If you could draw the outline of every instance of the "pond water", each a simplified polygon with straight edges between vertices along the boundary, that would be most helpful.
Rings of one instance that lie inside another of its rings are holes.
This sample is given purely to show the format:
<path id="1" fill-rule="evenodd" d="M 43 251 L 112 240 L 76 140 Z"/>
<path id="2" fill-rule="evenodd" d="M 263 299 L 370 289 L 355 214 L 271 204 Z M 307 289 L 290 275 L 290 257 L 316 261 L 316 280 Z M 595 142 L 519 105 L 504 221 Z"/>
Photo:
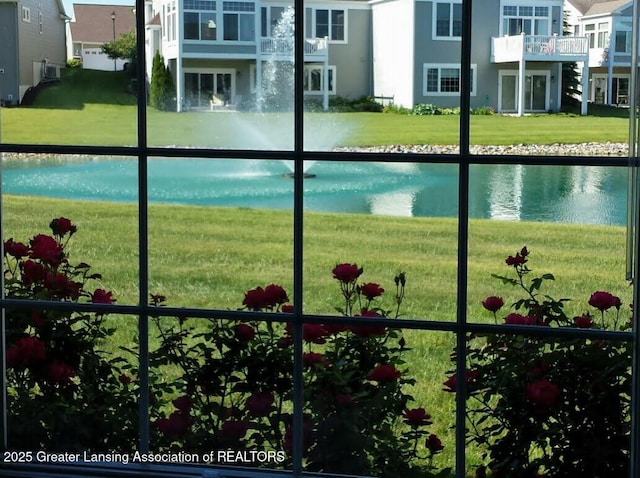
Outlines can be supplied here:
<path id="1" fill-rule="evenodd" d="M 521 220 L 610 225 L 626 225 L 627 172 L 625 168 L 595 167 L 475 165 L 470 169 L 470 217 L 503 220 Z M 331 212 L 403 216 L 456 217 L 458 212 L 457 165 L 420 165 L 405 163 L 370 163 L 317 161 L 304 164 L 306 169 L 317 177 L 305 180 L 304 204 L 307 210 Z M 291 170 L 292 164 L 283 161 L 184 159 L 150 159 L 148 170 L 149 201 L 162 203 L 284 209 L 292 209 L 293 181 L 282 176 Z M 80 161 L 76 159 L 48 164 L 4 161 L 2 175 L 2 187 L 5 194 L 41 196 L 73 199 L 135 202 L 138 198 L 136 161 L 127 159 L 100 159 Z"/>

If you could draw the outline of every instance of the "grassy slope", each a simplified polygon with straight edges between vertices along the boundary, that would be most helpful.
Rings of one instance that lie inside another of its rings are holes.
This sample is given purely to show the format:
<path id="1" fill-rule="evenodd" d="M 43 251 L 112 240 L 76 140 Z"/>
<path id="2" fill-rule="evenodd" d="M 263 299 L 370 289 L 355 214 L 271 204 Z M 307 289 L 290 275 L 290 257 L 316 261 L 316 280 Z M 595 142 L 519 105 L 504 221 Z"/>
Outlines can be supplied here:
<path id="1" fill-rule="evenodd" d="M 125 93 L 128 77 L 122 72 L 99 72 L 87 70 L 68 70 L 59 85 L 43 90 L 32 107 L 3 109 L 1 115 L 2 141 L 12 143 L 74 144 L 85 145 L 136 145 L 136 122 L 137 112 L 134 96 Z M 572 114 L 536 115 L 520 118 L 508 116 L 472 116 L 471 121 L 471 144 L 561 143 L 600 142 L 608 141 L 626 142 L 628 137 L 628 121 L 623 110 L 594 108 L 590 116 L 582 117 Z M 329 114 L 317 113 L 306 115 L 310 138 L 318 128 L 328 123 L 336 123 L 340 130 L 349 132 L 340 138 L 341 145 L 356 146 L 395 144 L 459 144 L 459 116 L 415 116 L 373 113 L 347 113 Z M 291 130 L 293 126 L 291 115 L 212 114 L 207 112 L 179 114 L 148 109 L 149 145 L 172 145 L 243 148 L 247 147 L 246 137 L 238 138 L 237 132 L 240 122 L 256 136 L 272 130 Z M 258 146 L 269 148 L 266 143 Z"/>

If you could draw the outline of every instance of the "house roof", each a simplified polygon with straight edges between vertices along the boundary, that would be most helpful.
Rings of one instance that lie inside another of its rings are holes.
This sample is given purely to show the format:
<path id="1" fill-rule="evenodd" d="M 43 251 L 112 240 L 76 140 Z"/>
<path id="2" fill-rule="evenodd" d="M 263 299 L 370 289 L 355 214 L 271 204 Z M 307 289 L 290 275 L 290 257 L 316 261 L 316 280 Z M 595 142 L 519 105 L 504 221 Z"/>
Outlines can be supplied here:
<path id="1" fill-rule="evenodd" d="M 71 31 L 71 35 L 74 42 L 98 43 L 105 43 L 113 40 L 114 35 L 113 30 L 115 25 L 115 34 L 116 38 L 123 34 L 134 30 L 136 25 L 136 17 L 134 13 L 134 6 L 82 4 L 74 4 L 73 8 L 75 21 L 70 23 Z M 115 22 L 113 22 L 111 16 L 115 12 Z"/>
<path id="2" fill-rule="evenodd" d="M 632 3 L 632 0 L 567 0 L 572 5 L 584 16 L 600 15 L 614 12 L 620 8 Z"/>

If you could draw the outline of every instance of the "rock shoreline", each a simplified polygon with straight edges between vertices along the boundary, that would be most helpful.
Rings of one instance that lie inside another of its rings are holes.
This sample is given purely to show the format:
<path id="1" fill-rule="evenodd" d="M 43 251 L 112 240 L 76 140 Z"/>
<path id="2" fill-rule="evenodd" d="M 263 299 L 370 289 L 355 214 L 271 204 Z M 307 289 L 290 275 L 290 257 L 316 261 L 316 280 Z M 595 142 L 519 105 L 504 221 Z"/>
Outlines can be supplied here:
<path id="1" fill-rule="evenodd" d="M 478 155 L 505 155 L 514 156 L 518 155 L 559 156 L 605 156 L 626 157 L 628 153 L 628 144 L 609 142 L 603 143 L 589 142 L 587 143 L 538 145 L 534 144 L 500 145 L 470 145 L 470 153 Z M 459 145 L 428 145 L 390 145 L 366 147 L 345 147 L 333 148 L 334 152 L 366 152 L 384 154 L 388 153 L 439 154 L 459 154 Z M 72 155 L 37 153 L 1 153 L 3 161 L 15 161 L 20 160 L 38 162 L 62 162 L 70 160 L 94 160 L 97 156 L 87 155 Z"/>

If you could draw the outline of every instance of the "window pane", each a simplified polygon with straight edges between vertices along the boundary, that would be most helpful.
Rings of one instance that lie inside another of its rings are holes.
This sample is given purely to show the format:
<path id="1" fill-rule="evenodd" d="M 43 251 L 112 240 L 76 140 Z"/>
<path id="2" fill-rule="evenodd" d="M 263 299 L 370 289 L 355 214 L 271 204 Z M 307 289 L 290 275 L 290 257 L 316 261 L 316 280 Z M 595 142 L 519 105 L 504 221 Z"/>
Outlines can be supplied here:
<path id="1" fill-rule="evenodd" d="M 258 321 L 249 321 L 161 316 L 151 319 L 152 339 L 150 381 L 153 400 L 150 409 L 151 453 L 175 453 L 178 449 L 192 463 L 213 466 L 247 467 L 285 470 L 291 468 L 293 362 L 290 330 L 282 323 L 268 324 Z"/>
<path id="2" fill-rule="evenodd" d="M 329 36 L 329 10 L 316 10 L 316 37 L 323 38 Z"/>
<path id="3" fill-rule="evenodd" d="M 240 41 L 253 41 L 255 36 L 255 22 L 254 15 L 242 14 L 244 15 L 240 15 Z"/>
<path id="4" fill-rule="evenodd" d="M 313 176 L 305 180 L 305 265 L 305 312 L 335 315 L 336 303 L 327 299 L 336 286 L 332 271 L 336 264 L 347 263 L 363 267 L 366 272 L 358 283 L 375 282 L 387 291 L 379 306 L 386 310 L 390 309 L 396 289 L 393 277 L 404 271 L 412 289 L 422 293 L 405 302 L 403 317 L 440 320 L 455 320 L 455 291 L 457 223 L 457 167 L 450 165 L 372 162 L 361 163 L 345 161 L 316 161 L 305 163 L 306 172 Z M 429 231 L 428 246 L 423 240 L 425 231 Z"/>
<path id="5" fill-rule="evenodd" d="M 224 13 L 224 40 L 237 41 L 239 37 L 238 24 L 238 14 L 228 14 Z"/>
<path id="6" fill-rule="evenodd" d="M 345 15 L 343 10 L 331 10 L 331 39 L 336 41 L 345 40 L 345 24 L 344 19 Z"/>
<path id="7" fill-rule="evenodd" d="M 200 13 L 201 23 L 201 30 L 200 34 L 202 40 L 216 40 L 217 24 L 217 18 L 215 13 Z"/>
<path id="8" fill-rule="evenodd" d="M 263 288 L 272 283 L 277 283 L 291 291 L 292 246 L 291 242 L 293 181 L 283 176 L 291 172 L 291 165 L 283 161 L 191 159 L 158 159 L 150 160 L 149 169 L 150 210 L 149 267 L 153 293 L 166 296 L 168 305 L 183 307 L 234 309 L 241 307 L 245 291 L 259 286 Z"/>
<path id="9" fill-rule="evenodd" d="M 452 28 L 453 33 L 451 34 L 455 37 L 459 37 L 462 36 L 462 4 L 453 4 L 453 17 L 452 24 L 453 30 Z"/>
<path id="10" fill-rule="evenodd" d="M 436 36 L 450 36 L 450 9 L 451 5 L 447 3 L 438 3 L 437 6 L 436 29 Z"/>
<path id="11" fill-rule="evenodd" d="M 199 39 L 199 14 L 194 12 L 184 12 L 184 39 L 192 39 L 196 40 Z"/>
<path id="12" fill-rule="evenodd" d="M 91 265 L 91 274 L 96 273 L 103 276 L 86 282 L 90 293 L 99 288 L 111 291 L 118 304 L 138 304 L 138 218 L 138 193 L 137 160 L 125 157 L 99 157 L 5 154 L 3 160 L 2 182 L 3 224 L 4 240 L 12 239 L 27 244 L 37 235 L 52 235 L 51 220 L 62 217 L 69 219 L 78 229 L 72 236 L 64 235 L 65 251 L 71 264 L 84 263 Z M 68 298 L 74 298 L 74 289 L 57 290 L 52 282 L 48 289 L 56 298 L 64 299 L 60 294 L 71 294 Z M 58 270 L 62 266 L 43 256 L 39 258 Z M 59 248 L 48 240 L 53 249 L 58 257 Z M 31 285 L 41 287 L 44 283 L 39 280 Z M 42 275 L 42 268 L 33 266 L 35 271 Z M 23 256 L 13 267 L 24 260 Z"/>
<path id="13" fill-rule="evenodd" d="M 321 346 L 310 343 L 305 345 L 305 389 L 310 392 L 305 403 L 305 466 L 308 471 L 354 476 L 386 476 L 392 473 L 398 476 L 414 476 L 418 473 L 435 473 L 454 466 L 454 426 L 455 394 L 442 391 L 452 365 L 448 359 L 456 341 L 452 334 L 420 331 L 405 331 L 377 326 L 355 326 L 347 327 L 325 324 L 327 331 L 321 339 L 327 343 Z M 324 326 L 308 324 L 308 339 L 316 331 Z M 404 360 L 402 365 L 396 364 L 398 359 Z M 335 376 L 344 377 L 338 383 Z M 395 423 L 389 428 L 386 423 Z M 363 354 L 358 350 L 368 350 Z"/>
<path id="14" fill-rule="evenodd" d="M 460 69 L 455 69 L 445 68 L 441 70 L 440 86 L 441 92 L 459 92 L 459 87 Z"/>

